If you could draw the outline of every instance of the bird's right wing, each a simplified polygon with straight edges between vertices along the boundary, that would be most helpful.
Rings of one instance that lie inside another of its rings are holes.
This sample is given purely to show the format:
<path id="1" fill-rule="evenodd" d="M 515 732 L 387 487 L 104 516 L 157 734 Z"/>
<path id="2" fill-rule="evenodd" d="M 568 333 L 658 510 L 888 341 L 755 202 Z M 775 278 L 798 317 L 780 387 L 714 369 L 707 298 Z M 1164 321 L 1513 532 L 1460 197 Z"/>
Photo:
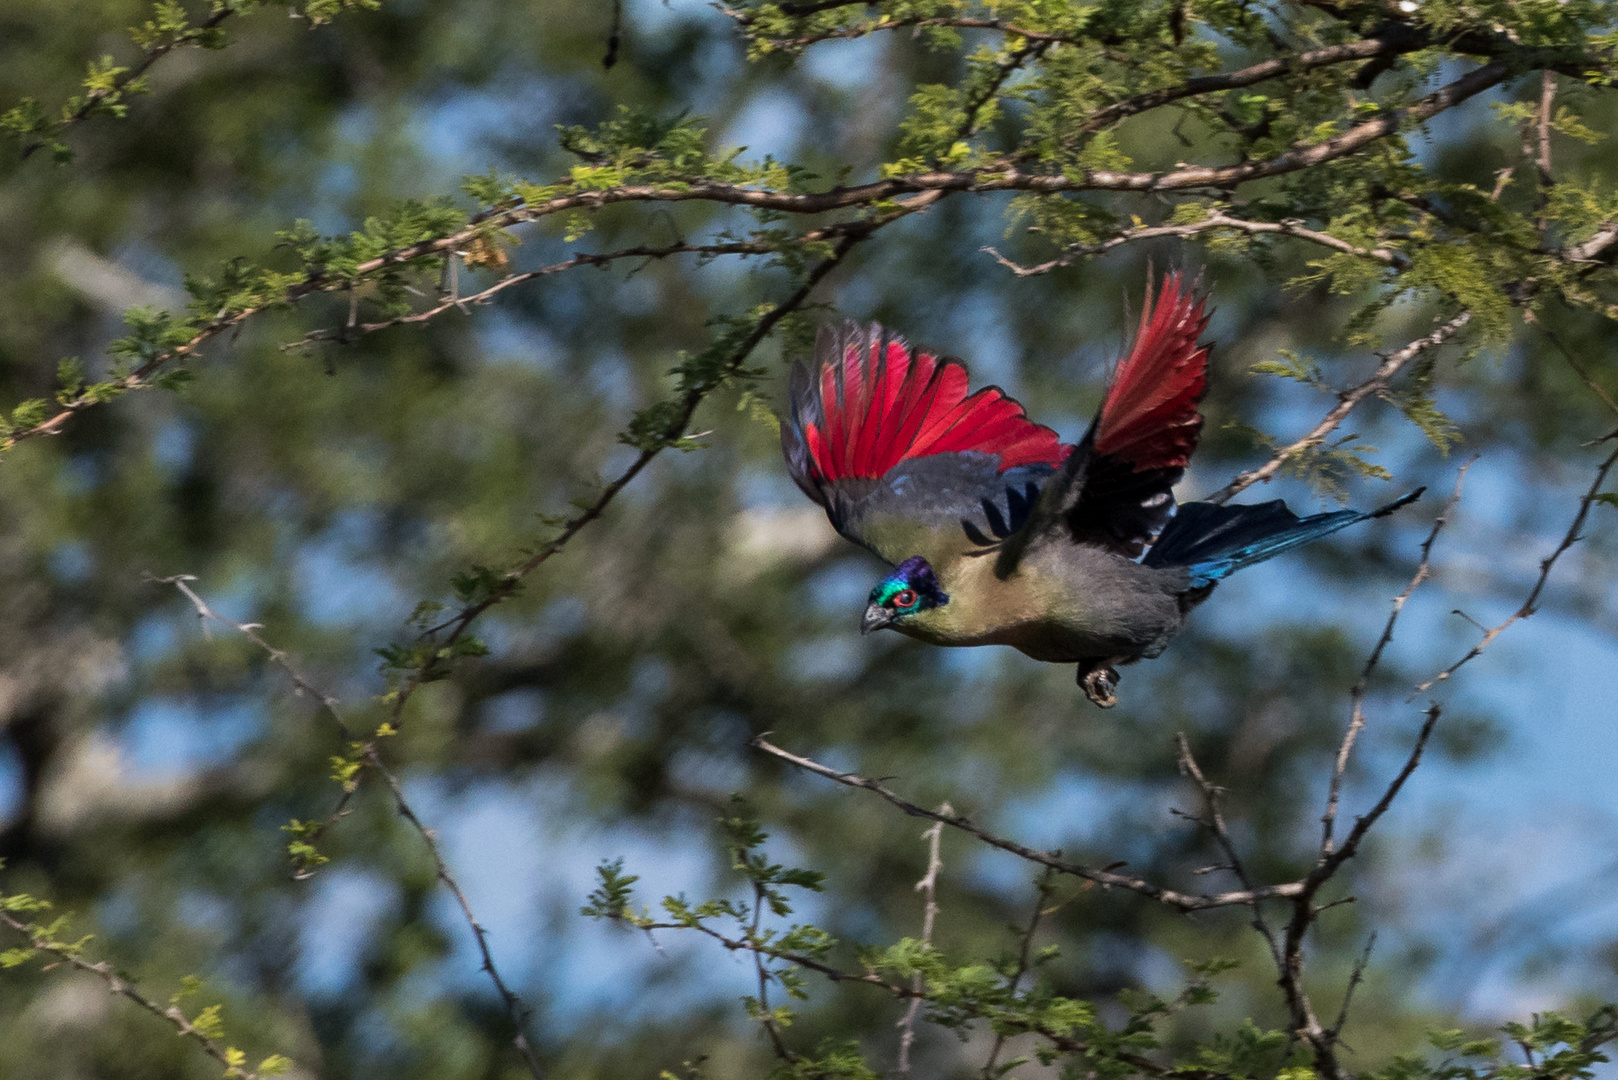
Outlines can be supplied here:
<path id="1" fill-rule="evenodd" d="M 824 507 L 838 532 L 893 564 L 919 554 L 936 565 L 973 550 L 988 551 L 1022 526 L 1044 482 L 1071 451 L 1052 430 L 1029 420 L 1021 405 L 993 386 L 969 394 L 967 370 L 958 361 L 915 348 L 881 326 L 846 323 L 840 327 L 821 327 L 812 368 L 795 364 L 790 383 L 790 409 L 780 432 L 790 474 L 806 494 Z"/>
<path id="2" fill-rule="evenodd" d="M 1176 272 L 1166 275 L 1155 304 L 1149 290 L 1132 348 L 1118 366 L 1094 424 L 1047 483 L 1025 526 L 1003 545 L 997 558 L 996 573 L 1008 577 L 1029 545 L 1050 539 L 1098 547 L 1136 559 L 1174 513 L 1173 485 L 1181 478 L 1204 423 L 1197 406 L 1205 392 L 1209 346 L 1197 343 L 1208 322 L 1204 298 Z"/>

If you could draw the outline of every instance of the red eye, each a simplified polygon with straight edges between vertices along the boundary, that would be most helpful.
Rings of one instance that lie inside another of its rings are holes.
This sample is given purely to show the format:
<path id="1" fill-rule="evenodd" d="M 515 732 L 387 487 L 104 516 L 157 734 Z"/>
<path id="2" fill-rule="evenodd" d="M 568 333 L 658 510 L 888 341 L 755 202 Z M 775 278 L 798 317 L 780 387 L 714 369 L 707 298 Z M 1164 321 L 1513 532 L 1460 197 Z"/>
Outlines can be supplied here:
<path id="1" fill-rule="evenodd" d="M 895 595 L 891 601 L 892 605 L 898 608 L 907 608 L 915 604 L 917 598 L 915 592 L 910 589 L 905 589 Z"/>

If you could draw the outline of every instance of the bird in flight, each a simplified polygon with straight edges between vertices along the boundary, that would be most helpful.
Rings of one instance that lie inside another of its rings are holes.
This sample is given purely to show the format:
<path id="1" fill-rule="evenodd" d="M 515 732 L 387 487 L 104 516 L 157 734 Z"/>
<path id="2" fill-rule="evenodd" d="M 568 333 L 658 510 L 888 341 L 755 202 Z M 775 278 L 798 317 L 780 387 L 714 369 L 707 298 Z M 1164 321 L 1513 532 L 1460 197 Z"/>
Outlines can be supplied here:
<path id="1" fill-rule="evenodd" d="M 1097 416 L 1077 446 L 1064 444 L 1053 430 L 1029 420 L 1020 404 L 992 385 L 972 393 L 961 361 L 936 355 L 875 324 L 820 328 L 812 365 L 793 365 L 789 415 L 781 430 L 785 459 L 796 485 L 824 508 L 837 532 L 894 566 L 872 590 L 861 623 L 862 634 L 887 627 L 928 643 L 950 646 L 1009 645 L 1040 661 L 1077 664 L 1078 683 L 1092 702 L 1104 708 L 1116 704 L 1117 666 L 1158 656 L 1218 582 L 1236 571 L 1363 520 L 1383 516 L 1419 497 L 1420 489 L 1372 512 L 1345 510 L 1299 518 L 1279 500 L 1254 505 L 1176 504 L 1172 492 L 1196 445 L 1203 421 L 1198 405 L 1206 390 L 1209 346 L 1198 341 L 1208 322 L 1205 297 L 1170 272 L 1154 302 L 1149 290 L 1133 345 L 1118 365 Z"/>

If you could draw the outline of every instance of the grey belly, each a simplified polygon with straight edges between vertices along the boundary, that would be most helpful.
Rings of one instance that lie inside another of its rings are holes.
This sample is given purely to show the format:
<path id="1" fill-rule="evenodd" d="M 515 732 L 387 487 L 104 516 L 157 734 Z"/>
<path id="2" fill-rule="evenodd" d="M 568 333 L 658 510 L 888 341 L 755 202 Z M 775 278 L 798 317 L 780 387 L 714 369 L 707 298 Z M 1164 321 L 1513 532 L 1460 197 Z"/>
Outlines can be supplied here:
<path id="1" fill-rule="evenodd" d="M 1004 641 L 1035 659 L 1047 662 L 1066 663 L 1097 659 L 1124 661 L 1158 656 L 1183 624 L 1184 612 L 1179 598 L 1188 583 L 1184 571 L 1148 568 L 1107 552 L 1070 548 L 1051 564 L 1039 568 L 1062 594 L 1039 622 L 1009 628 Z"/>

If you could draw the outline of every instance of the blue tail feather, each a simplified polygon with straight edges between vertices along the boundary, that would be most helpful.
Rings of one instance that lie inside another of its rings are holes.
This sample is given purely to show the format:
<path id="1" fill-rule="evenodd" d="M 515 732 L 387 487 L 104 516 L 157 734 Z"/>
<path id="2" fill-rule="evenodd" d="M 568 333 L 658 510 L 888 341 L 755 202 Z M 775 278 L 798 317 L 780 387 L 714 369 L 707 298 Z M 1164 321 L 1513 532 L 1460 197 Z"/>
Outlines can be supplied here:
<path id="1" fill-rule="evenodd" d="M 1424 489 L 1419 489 L 1371 512 L 1344 510 L 1298 518 L 1280 500 L 1254 505 L 1225 506 L 1200 502 L 1184 503 L 1143 560 L 1143 564 L 1159 568 L 1181 566 L 1189 569 L 1194 587 L 1213 584 L 1240 569 L 1265 560 L 1356 523 L 1390 513 L 1418 498 Z"/>

